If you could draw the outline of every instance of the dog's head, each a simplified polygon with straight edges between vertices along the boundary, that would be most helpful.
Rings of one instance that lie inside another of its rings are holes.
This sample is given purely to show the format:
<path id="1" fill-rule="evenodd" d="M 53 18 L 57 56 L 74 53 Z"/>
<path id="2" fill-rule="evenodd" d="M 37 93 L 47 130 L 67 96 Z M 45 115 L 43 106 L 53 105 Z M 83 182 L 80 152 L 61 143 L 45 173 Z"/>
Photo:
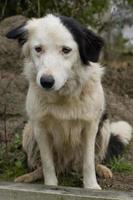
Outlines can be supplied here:
<path id="1" fill-rule="evenodd" d="M 98 36 L 91 31 L 81 25 L 77 22 L 71 18 L 62 16 L 56 16 L 50 14 L 42 18 L 30 20 L 25 24 L 11 31 L 6 36 L 11 39 L 17 39 L 22 46 L 26 62 L 25 73 L 29 79 L 36 80 L 37 84 L 41 87 L 47 90 L 60 90 L 70 78 L 72 78 L 73 71 L 75 67 L 80 65 L 84 68 L 89 65 L 89 61 L 93 62 L 97 62 L 101 48 L 103 45 L 103 40 Z"/>

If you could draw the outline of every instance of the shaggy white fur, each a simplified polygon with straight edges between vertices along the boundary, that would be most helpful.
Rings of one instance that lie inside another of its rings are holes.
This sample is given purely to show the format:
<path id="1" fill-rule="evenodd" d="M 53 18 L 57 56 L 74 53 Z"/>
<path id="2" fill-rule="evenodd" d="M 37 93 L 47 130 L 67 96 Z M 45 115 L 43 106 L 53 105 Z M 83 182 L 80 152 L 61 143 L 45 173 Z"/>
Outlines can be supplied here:
<path id="1" fill-rule="evenodd" d="M 57 180 L 53 158 L 52 147 L 60 157 L 63 151 L 63 157 L 67 160 L 71 160 L 75 157 L 75 153 L 78 153 L 77 146 L 83 146 L 83 165 L 84 187 L 89 188 L 100 188 L 96 180 L 94 158 L 94 153 L 95 139 L 100 118 L 104 109 L 104 95 L 101 83 L 101 76 L 104 70 L 97 64 L 91 63 L 86 66 L 83 65 L 80 58 L 77 44 L 68 30 L 61 22 L 58 17 L 51 15 L 46 16 L 46 17 L 29 21 L 25 28 L 28 30 L 28 41 L 24 44 L 23 51 L 26 58 L 25 61 L 25 70 L 24 72 L 29 81 L 29 89 L 26 104 L 26 109 L 34 130 L 35 136 L 39 146 L 43 167 L 45 182 L 48 185 L 57 185 Z M 53 75 L 55 82 L 54 89 L 50 92 L 41 87 L 40 82 L 40 78 L 44 75 Z M 65 46 L 70 48 L 71 52 L 67 54 L 63 54 L 61 48 Z M 35 48 L 41 46 L 42 52 L 35 52 Z M 29 48 L 30 56 L 27 55 L 27 48 Z"/>
<path id="2" fill-rule="evenodd" d="M 121 141 L 124 145 L 127 145 L 131 139 L 133 130 L 131 126 L 125 121 L 120 121 L 116 122 L 112 122 L 111 125 L 111 130 L 112 134 L 116 136 L 118 135 Z"/>

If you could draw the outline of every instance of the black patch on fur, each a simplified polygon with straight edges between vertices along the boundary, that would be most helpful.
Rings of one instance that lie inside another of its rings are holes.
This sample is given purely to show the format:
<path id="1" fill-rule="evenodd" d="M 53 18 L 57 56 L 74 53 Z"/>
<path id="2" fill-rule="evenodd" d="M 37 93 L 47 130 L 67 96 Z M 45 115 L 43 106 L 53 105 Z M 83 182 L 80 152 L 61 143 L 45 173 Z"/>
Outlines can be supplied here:
<path id="1" fill-rule="evenodd" d="M 87 65 L 89 61 L 96 62 L 97 62 L 99 57 L 100 51 L 104 43 L 102 38 L 98 36 L 90 30 L 80 24 L 72 18 L 64 16 L 58 16 L 63 24 L 64 25 L 66 26 L 69 31 L 70 31 L 73 36 L 75 41 L 77 42 L 79 49 L 80 56 L 83 63 L 83 64 Z"/>
<path id="2" fill-rule="evenodd" d="M 6 37 L 9 39 L 17 39 L 20 45 L 23 45 L 27 40 L 27 30 L 24 28 L 25 24 L 24 22 L 23 24 L 16 28 L 10 31 L 6 34 Z"/>
<path id="3" fill-rule="evenodd" d="M 115 157 L 118 158 L 118 157 L 124 150 L 124 145 L 120 139 L 121 138 L 117 135 L 114 136 L 112 133 L 111 135 L 108 147 L 106 156 L 104 162 L 108 162 Z"/>

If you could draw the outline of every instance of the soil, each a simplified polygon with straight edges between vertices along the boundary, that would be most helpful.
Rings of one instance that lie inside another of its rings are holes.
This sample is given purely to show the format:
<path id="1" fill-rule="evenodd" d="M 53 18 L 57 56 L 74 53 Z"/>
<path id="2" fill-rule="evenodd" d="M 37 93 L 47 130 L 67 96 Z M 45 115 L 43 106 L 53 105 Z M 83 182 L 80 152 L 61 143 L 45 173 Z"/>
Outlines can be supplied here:
<path id="1" fill-rule="evenodd" d="M 21 135 L 24 125 L 27 120 L 25 112 L 25 99 L 27 88 L 27 83 L 22 74 L 23 67 L 22 66 L 22 60 L 20 52 L 20 48 L 16 42 L 8 39 L 4 36 L 11 28 L 16 27 L 20 25 L 27 19 L 22 16 L 14 16 L 4 20 L 0 22 L 0 86 L 0 148 L 5 148 L 5 142 L 7 146 L 13 141 L 16 133 Z M 120 119 L 128 121 L 132 126 L 133 124 L 133 64 L 132 59 L 128 59 L 117 62 L 112 62 L 108 63 L 108 67 L 106 67 L 106 71 L 105 75 L 103 79 L 103 83 L 106 95 L 107 109 L 112 120 L 118 120 Z M 133 173 L 114 173 L 113 180 L 106 180 L 100 179 L 99 181 L 103 188 L 110 188 L 120 190 L 133 190 Z M 133 140 L 132 140 L 128 149 L 123 158 L 128 162 L 133 164 Z"/>
<path id="2" fill-rule="evenodd" d="M 100 179 L 99 182 L 102 188 L 105 189 L 109 189 L 125 191 L 133 191 L 133 174 L 127 173 L 127 174 L 125 173 L 120 172 L 122 173 L 120 173 L 117 172 L 113 173 L 113 178 L 111 179 Z"/>

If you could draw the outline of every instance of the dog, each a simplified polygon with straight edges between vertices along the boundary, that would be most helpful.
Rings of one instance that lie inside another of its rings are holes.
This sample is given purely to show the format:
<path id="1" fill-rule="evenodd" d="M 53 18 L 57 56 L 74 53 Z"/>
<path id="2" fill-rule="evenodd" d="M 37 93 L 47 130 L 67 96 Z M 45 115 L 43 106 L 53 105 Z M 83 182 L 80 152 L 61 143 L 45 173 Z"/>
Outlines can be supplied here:
<path id="1" fill-rule="evenodd" d="M 22 52 L 24 56 L 24 73 L 29 83 L 29 87 L 26 102 L 26 108 L 29 120 L 24 129 L 23 138 L 23 147 L 27 154 L 29 167 L 35 169 L 30 173 L 17 178 L 15 182 L 33 182 L 44 175 L 45 185 L 49 185 L 58 186 L 58 174 L 67 169 L 73 169 L 82 171 L 83 175 L 83 184 L 84 188 L 101 189 L 96 178 L 96 171 L 99 176 L 112 177 L 112 171 L 103 164 L 104 160 L 109 156 L 118 155 L 129 142 L 131 138 L 132 128 L 127 122 L 122 121 L 110 123 L 105 113 L 105 100 L 103 88 L 101 82 L 102 76 L 104 72 L 104 68 L 98 63 L 99 55 L 104 43 L 102 38 L 70 17 L 49 14 L 41 18 L 32 19 L 7 34 L 7 38 L 12 39 L 17 39 L 22 47 Z"/>

